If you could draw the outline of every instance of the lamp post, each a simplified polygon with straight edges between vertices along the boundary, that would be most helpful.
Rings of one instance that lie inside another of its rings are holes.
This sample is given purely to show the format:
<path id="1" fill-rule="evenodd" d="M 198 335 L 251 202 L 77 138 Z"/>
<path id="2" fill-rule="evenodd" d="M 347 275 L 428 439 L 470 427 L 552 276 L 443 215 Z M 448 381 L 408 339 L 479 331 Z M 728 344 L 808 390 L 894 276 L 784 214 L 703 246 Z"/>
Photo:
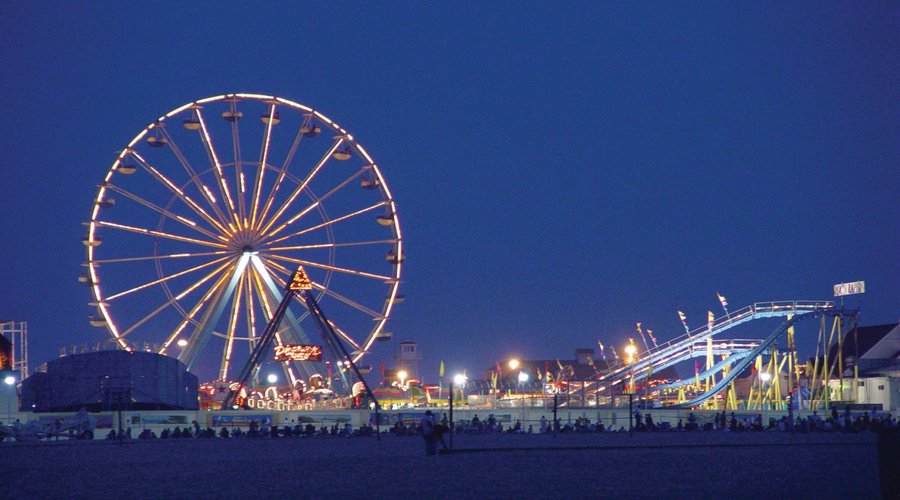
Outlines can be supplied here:
<path id="1" fill-rule="evenodd" d="M 4 378 L 4 382 L 7 387 L 7 389 L 11 389 L 11 391 L 15 396 L 15 388 L 16 378 L 12 375 L 8 375 Z M 11 418 L 11 408 L 12 398 L 7 395 L 7 416 L 8 424 L 12 425 Z"/>
<path id="2" fill-rule="evenodd" d="M 630 389 L 627 391 L 629 399 L 629 436 L 633 436 L 633 430 L 635 418 L 633 406 L 633 400 L 635 393 L 634 368 L 633 364 L 635 360 L 634 357 L 637 350 L 632 340 L 624 349 L 624 351 L 627 357 L 625 362 L 631 365 Z"/>
<path id="3" fill-rule="evenodd" d="M 462 387 L 466 381 L 466 377 L 461 374 L 456 374 L 450 382 L 449 392 L 450 390 L 449 403 L 450 447 L 452 451 L 455 431 L 455 423 L 453 415 L 453 410 L 454 394 L 455 390 L 454 385 Z"/>
<path id="4" fill-rule="evenodd" d="M 522 401 L 522 425 L 524 431 L 525 420 L 525 395 L 523 391 L 521 386 L 526 383 L 529 379 L 529 374 L 521 370 L 518 375 L 519 386 L 519 390 Z"/>

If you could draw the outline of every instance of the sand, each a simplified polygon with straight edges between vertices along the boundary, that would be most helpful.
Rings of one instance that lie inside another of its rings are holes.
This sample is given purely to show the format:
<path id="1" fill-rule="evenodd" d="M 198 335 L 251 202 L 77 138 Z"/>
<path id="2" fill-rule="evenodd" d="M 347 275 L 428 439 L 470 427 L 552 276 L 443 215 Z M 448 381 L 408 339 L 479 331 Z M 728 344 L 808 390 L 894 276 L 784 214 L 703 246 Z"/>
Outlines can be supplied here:
<path id="1" fill-rule="evenodd" d="M 324 437 L 245 439 L 192 439 L 115 442 L 1 443 L 0 447 L 5 471 L 0 487 L 0 498 L 239 498 L 254 497 L 329 498 L 340 497 L 363 498 L 535 498 L 864 498 L 880 498 L 879 465 L 875 434 L 814 434 L 699 432 L 629 434 L 623 433 L 548 435 L 454 436 L 455 453 L 426 457 L 421 437 L 346 438 Z"/>

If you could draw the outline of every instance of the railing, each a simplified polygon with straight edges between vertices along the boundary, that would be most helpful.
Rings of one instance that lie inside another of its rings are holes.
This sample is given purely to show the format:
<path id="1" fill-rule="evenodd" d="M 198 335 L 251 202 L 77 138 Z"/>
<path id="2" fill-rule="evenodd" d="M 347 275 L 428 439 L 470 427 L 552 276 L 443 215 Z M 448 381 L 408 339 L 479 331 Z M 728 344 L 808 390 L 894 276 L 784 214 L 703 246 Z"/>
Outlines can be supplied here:
<path id="1" fill-rule="evenodd" d="M 714 319 L 712 324 L 697 328 L 681 336 L 638 353 L 636 362 L 629 364 L 619 361 L 611 365 L 612 371 L 596 378 L 600 381 L 606 381 L 615 380 L 618 376 L 625 375 L 630 376 L 632 372 L 641 372 L 655 361 L 682 349 L 693 349 L 694 344 L 740 324 L 759 318 L 804 314 L 834 308 L 834 301 L 793 300 L 789 301 L 758 302 Z"/>

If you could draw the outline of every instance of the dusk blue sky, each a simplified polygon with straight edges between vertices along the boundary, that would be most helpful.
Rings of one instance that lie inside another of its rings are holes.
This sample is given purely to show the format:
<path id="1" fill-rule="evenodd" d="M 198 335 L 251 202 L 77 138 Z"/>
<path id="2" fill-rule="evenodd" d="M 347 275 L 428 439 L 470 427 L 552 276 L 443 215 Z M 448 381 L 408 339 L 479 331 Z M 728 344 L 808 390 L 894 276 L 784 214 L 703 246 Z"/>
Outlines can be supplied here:
<path id="1" fill-rule="evenodd" d="M 639 320 L 663 341 L 683 333 L 676 311 L 683 309 L 693 327 L 704 323 L 707 309 L 720 314 L 717 290 L 736 308 L 758 301 L 831 298 L 833 283 L 865 279 L 868 293 L 849 302 L 861 306 L 863 324 L 895 322 L 900 316 L 900 175 L 900 10 L 894 2 L 486 2 L 157 2 L 5 2 L 0 8 L 0 170 L 2 174 L 0 319 L 28 321 L 32 367 L 55 357 L 60 346 L 105 340 L 105 334 L 87 324 L 89 293 L 75 281 L 86 255 L 81 241 L 96 189 L 118 152 L 146 125 L 170 110 L 199 98 L 234 92 L 278 95 L 319 109 L 351 132 L 378 162 L 397 200 L 407 256 L 401 291 L 406 298 L 387 325 L 397 340 L 415 340 L 424 354 L 421 370 L 433 381 L 442 358 L 450 371 L 477 372 L 505 357 L 565 359 L 578 347 L 625 343 Z M 369 360 L 389 362 L 394 345 L 381 343 Z M 808 328 L 800 342 L 809 355 L 816 345 Z M 742 336 L 768 333 L 774 325 L 751 327 Z"/>

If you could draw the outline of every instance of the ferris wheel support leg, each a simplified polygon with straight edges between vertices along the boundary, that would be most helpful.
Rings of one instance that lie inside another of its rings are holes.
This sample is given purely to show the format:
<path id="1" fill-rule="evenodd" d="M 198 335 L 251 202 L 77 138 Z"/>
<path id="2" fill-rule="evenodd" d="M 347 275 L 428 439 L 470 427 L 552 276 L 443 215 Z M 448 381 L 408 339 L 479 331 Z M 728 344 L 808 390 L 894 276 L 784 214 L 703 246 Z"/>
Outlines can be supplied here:
<path id="1" fill-rule="evenodd" d="M 238 385 L 236 389 L 231 389 L 223 401 L 222 409 L 228 409 L 232 404 L 235 397 L 244 387 L 251 374 L 259 367 L 262 355 L 267 350 L 275 336 L 278 326 L 286 311 L 289 303 L 295 294 L 291 291 L 287 290 L 272 319 L 268 324 L 263 334 L 252 351 L 250 356 L 241 371 L 238 380 Z"/>
<path id="2" fill-rule="evenodd" d="M 202 319 L 189 338 L 188 345 L 179 357 L 179 361 L 184 362 L 190 372 L 197 357 L 210 338 L 213 327 L 219 320 L 227 307 L 247 265 L 249 257 L 242 255 L 227 286 L 217 292 L 214 302 L 215 305 L 208 308 Z"/>
<path id="3" fill-rule="evenodd" d="M 301 293 L 309 308 L 311 313 L 319 326 L 323 337 L 330 337 L 334 344 L 336 344 L 347 362 L 357 377 L 362 383 L 370 400 L 375 403 L 376 415 L 380 406 L 378 402 L 354 361 L 336 333 L 331 326 L 315 299 L 309 291 L 306 290 Z"/>
<path id="4" fill-rule="evenodd" d="M 292 311 L 288 308 L 284 313 L 287 318 L 287 323 L 288 327 L 283 333 L 288 337 L 291 343 L 310 344 L 309 337 L 300 325 L 299 321 Z M 277 302 L 281 303 L 284 298 L 282 291 L 275 283 L 270 274 L 258 257 L 251 257 L 251 263 L 256 270 L 268 290 L 270 295 L 275 298 Z M 295 362 L 294 364 L 304 377 L 309 378 L 312 374 L 300 362 Z"/>

